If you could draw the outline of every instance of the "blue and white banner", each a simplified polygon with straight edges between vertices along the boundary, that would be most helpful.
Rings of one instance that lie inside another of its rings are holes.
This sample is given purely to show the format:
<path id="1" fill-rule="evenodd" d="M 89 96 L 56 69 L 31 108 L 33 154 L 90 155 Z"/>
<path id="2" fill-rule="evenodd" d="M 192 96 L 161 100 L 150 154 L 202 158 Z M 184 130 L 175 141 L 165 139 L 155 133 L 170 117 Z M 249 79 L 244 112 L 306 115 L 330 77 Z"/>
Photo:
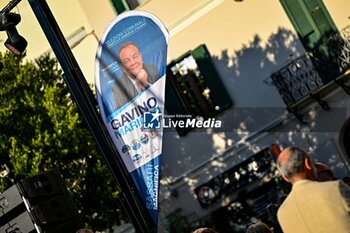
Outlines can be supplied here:
<path id="1" fill-rule="evenodd" d="M 138 187 L 140 193 L 156 224 L 158 220 L 158 201 L 160 166 L 160 156 L 162 152 L 162 139 L 161 116 L 164 112 L 164 104 L 167 48 L 169 33 L 160 20 L 150 13 L 142 11 L 129 11 L 120 15 L 110 23 L 104 33 L 97 51 L 95 67 L 95 81 L 97 96 L 103 119 L 126 166 Z"/>

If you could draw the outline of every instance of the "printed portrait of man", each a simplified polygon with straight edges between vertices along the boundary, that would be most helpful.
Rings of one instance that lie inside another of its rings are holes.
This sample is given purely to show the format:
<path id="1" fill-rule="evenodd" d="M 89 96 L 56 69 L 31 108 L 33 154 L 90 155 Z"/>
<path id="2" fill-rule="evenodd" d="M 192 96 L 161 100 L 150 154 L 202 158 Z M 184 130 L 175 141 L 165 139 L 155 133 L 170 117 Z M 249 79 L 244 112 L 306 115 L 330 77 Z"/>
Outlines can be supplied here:
<path id="1" fill-rule="evenodd" d="M 160 78 L 156 65 L 150 64 L 144 64 L 142 54 L 138 47 L 135 43 L 131 42 L 125 42 L 119 49 L 118 57 L 118 61 L 119 65 L 123 71 L 122 76 L 116 80 L 112 88 L 112 91 L 115 103 L 116 108 L 120 108 L 136 96 L 142 92 L 147 89 L 153 84 Z"/>

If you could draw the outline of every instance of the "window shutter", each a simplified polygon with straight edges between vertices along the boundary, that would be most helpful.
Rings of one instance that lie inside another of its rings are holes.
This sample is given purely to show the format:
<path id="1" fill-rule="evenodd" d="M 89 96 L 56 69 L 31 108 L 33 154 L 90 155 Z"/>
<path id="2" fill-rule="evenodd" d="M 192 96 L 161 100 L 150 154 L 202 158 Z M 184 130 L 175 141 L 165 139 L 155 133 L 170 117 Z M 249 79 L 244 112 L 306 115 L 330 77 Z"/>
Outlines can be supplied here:
<path id="1" fill-rule="evenodd" d="M 125 11 L 126 9 L 122 1 L 123 0 L 111 0 L 112 3 L 117 13 L 119 14 Z"/>
<path id="2" fill-rule="evenodd" d="M 232 106 L 232 102 L 230 97 L 220 79 L 220 77 L 215 68 L 210 55 L 206 46 L 205 45 L 201 45 L 195 49 L 191 53 L 193 57 L 194 57 L 203 77 L 204 80 L 211 91 L 211 95 L 213 96 L 215 106 L 218 107 L 217 111 L 220 112 Z"/>
<path id="3" fill-rule="evenodd" d="M 338 31 L 332 19 L 322 1 L 318 0 L 304 0 L 310 14 L 318 30 L 322 36 L 327 34 L 336 32 Z"/>
<path id="4" fill-rule="evenodd" d="M 205 45 L 200 45 L 199 47 L 186 53 L 167 65 L 167 77 L 165 98 L 165 107 L 169 115 L 178 115 L 176 118 L 179 120 L 179 115 L 192 115 L 192 117 L 202 117 L 204 120 L 215 116 L 219 113 L 232 106 L 231 99 L 222 83 L 218 74 L 212 62 L 211 57 Z M 192 127 L 184 128 L 179 128 L 178 126 L 177 131 L 181 137 L 193 129 Z M 184 116 L 184 120 L 189 117 Z"/>
<path id="5" fill-rule="evenodd" d="M 281 3 L 290 20 L 297 32 L 300 39 L 304 46 L 306 50 L 311 50 L 321 43 L 325 41 L 328 37 L 330 33 L 338 32 L 335 25 L 326 8 L 321 0 L 280 0 Z"/>

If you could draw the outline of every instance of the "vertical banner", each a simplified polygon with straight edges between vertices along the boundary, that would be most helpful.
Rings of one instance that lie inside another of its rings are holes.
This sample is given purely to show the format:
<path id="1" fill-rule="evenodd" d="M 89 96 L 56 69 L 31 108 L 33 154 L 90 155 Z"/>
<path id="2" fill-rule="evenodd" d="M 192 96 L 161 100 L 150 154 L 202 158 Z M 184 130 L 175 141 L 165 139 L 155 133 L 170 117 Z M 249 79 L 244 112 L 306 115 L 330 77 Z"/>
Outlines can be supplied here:
<path id="1" fill-rule="evenodd" d="M 160 156 L 162 152 L 162 137 L 161 116 L 164 111 L 165 82 L 166 70 L 167 47 L 169 34 L 167 30 L 160 20 L 150 13 L 142 11 L 128 11 L 115 18 L 108 26 L 101 40 L 97 51 L 95 67 L 95 82 L 98 101 L 105 124 L 129 172 L 133 178 L 142 197 L 156 224 L 158 220 L 158 201 L 160 166 Z"/>

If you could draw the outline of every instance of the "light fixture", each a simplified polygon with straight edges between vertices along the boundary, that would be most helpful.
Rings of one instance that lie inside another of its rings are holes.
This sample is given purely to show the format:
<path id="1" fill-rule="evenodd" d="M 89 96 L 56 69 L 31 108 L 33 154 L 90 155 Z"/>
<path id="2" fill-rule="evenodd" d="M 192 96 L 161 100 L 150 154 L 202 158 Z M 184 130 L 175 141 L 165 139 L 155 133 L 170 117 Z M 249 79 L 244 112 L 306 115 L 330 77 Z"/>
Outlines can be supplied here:
<path id="1" fill-rule="evenodd" d="M 24 52 L 26 48 L 28 43 L 27 42 L 18 32 L 16 28 L 16 26 L 21 20 L 21 16 L 18 14 L 10 12 L 20 1 L 21 0 L 14 0 L 10 2 L 0 11 L 0 31 L 6 31 L 8 38 L 4 43 L 5 47 L 15 54 L 19 55 L 23 53 Z"/>
<path id="2" fill-rule="evenodd" d="M 4 16 L 6 17 L 7 21 L 4 27 L 6 31 L 8 38 L 4 43 L 5 47 L 15 54 L 19 55 L 23 53 L 24 52 L 26 48 L 28 43 L 27 42 L 18 32 L 15 26 L 20 22 L 21 18 L 19 14 L 12 13 L 8 13 L 8 14 Z"/>

